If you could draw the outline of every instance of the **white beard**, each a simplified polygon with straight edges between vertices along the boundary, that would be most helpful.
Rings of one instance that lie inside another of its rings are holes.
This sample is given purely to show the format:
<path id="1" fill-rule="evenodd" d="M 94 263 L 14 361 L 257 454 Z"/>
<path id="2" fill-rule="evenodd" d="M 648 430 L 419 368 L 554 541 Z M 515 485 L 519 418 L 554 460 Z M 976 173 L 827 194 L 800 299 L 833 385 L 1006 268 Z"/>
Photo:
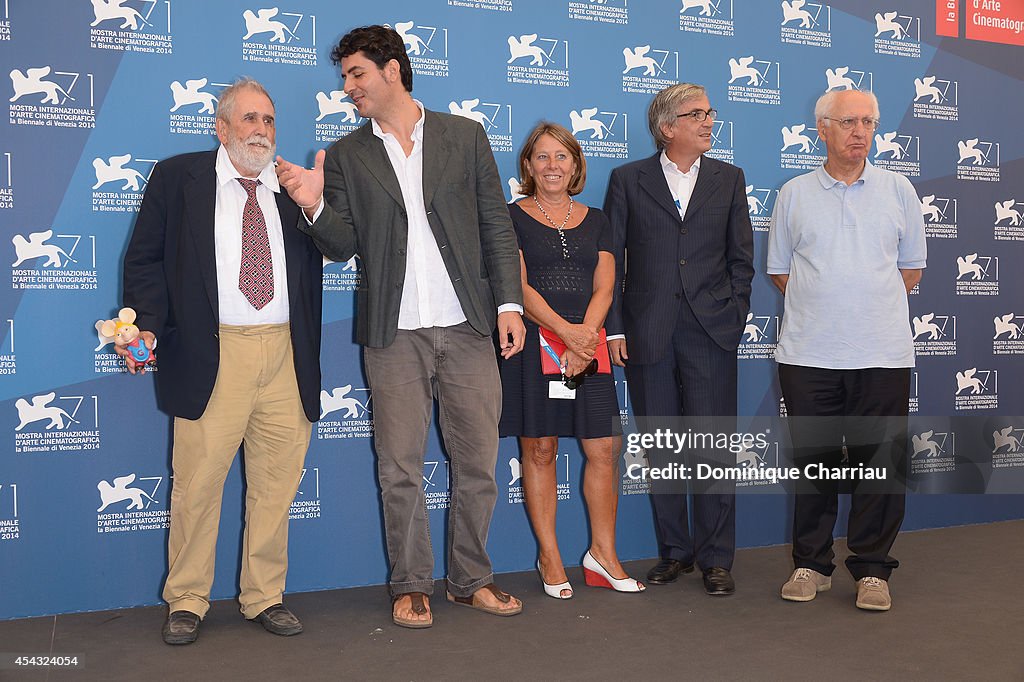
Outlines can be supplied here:
<path id="1" fill-rule="evenodd" d="M 244 140 L 232 136 L 225 145 L 230 159 L 253 175 L 259 174 L 273 159 L 276 151 L 276 145 L 270 143 L 267 137 L 255 133 Z"/>

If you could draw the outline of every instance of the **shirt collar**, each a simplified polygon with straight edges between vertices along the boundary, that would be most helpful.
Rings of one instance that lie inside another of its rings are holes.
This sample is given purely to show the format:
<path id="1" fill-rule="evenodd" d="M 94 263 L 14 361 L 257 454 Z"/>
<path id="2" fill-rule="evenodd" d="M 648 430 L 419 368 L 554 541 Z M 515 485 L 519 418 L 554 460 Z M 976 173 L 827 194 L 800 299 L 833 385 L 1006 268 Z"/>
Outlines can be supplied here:
<path id="1" fill-rule="evenodd" d="M 814 170 L 815 174 L 824 189 L 830 189 L 837 184 L 841 184 L 841 181 L 835 179 L 824 169 L 823 165 Z M 869 161 L 865 160 L 865 167 L 860 177 L 852 184 L 864 184 L 871 181 L 877 171 Z"/>
<path id="2" fill-rule="evenodd" d="M 219 187 L 223 186 L 242 177 L 229 158 L 226 148 L 222 144 L 218 149 L 215 168 Z M 280 186 L 276 175 L 274 162 L 267 165 L 257 177 L 261 183 L 275 193 L 280 192 Z"/>
<path id="3" fill-rule="evenodd" d="M 660 157 L 660 163 L 665 171 L 689 176 L 698 173 L 702 156 L 698 156 L 697 158 L 690 168 L 685 171 L 680 170 L 676 164 L 668 158 L 666 151 L 662 150 Z"/>
<path id="4" fill-rule="evenodd" d="M 413 99 L 420 111 L 420 116 L 414 127 L 412 134 L 412 139 L 414 142 L 421 142 L 423 138 L 423 128 L 425 115 L 423 105 L 419 100 Z M 374 136 L 384 140 L 387 135 L 395 136 L 390 133 L 385 133 L 381 128 L 376 119 L 371 119 L 371 125 Z"/>

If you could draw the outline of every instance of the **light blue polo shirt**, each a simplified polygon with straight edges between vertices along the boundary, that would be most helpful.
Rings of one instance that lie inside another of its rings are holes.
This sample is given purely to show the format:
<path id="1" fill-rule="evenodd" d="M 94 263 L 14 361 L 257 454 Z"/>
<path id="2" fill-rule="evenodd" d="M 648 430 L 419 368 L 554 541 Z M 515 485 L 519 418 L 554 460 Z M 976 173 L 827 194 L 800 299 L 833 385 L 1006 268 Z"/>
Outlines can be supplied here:
<path id="1" fill-rule="evenodd" d="M 926 267 L 926 248 L 923 216 L 915 189 L 905 176 L 867 164 L 861 177 L 851 185 L 835 180 L 822 167 L 788 181 L 779 192 L 772 216 L 768 244 L 767 273 L 788 275 L 783 321 L 775 357 L 778 363 L 831 369 L 892 368 L 915 366 L 913 339 L 909 321 L 908 300 L 900 269 L 920 269 Z"/>

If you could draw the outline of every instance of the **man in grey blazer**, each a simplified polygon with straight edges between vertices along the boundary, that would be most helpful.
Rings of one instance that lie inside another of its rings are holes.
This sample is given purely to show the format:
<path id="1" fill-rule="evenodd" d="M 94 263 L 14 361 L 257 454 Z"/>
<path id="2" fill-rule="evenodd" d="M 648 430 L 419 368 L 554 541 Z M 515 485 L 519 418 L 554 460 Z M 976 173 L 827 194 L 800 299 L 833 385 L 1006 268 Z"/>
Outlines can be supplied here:
<path id="1" fill-rule="evenodd" d="M 521 351 L 525 335 L 518 249 L 493 156 L 481 125 L 468 119 L 428 111 L 412 97 L 412 70 L 401 36 L 388 27 L 370 26 L 350 30 L 332 51 L 332 61 L 341 66 L 344 89 L 368 123 L 317 154 L 312 171 L 278 159 L 279 180 L 306 215 L 298 226 L 311 235 L 325 256 L 338 262 L 361 255 L 363 280 L 356 292 L 355 340 L 364 347 L 364 365 L 374 404 L 375 445 L 384 514 L 394 623 L 409 628 L 429 627 L 433 621 L 428 601 L 433 589 L 433 558 L 422 486 L 422 470 L 434 396 L 438 399 L 440 424 L 451 466 L 447 576 L 448 600 L 503 617 L 521 612 L 522 602 L 496 588 L 485 543 L 497 492 L 495 479 L 501 395 L 492 336 L 496 324 L 503 358 Z"/>
<path id="2" fill-rule="evenodd" d="M 658 92 L 648 110 L 649 126 L 659 149 L 654 156 L 619 167 L 612 173 L 604 209 L 612 224 L 618 282 L 606 325 L 612 361 L 624 367 L 634 412 L 642 429 L 645 417 L 687 418 L 686 422 L 665 422 L 677 431 L 734 430 L 737 405 L 737 349 L 748 310 L 752 276 L 752 230 L 747 207 L 744 175 L 740 168 L 702 155 L 710 149 L 715 115 L 703 86 L 681 83 Z M 692 535 L 687 510 L 686 480 L 651 489 L 660 561 L 648 574 L 649 583 L 669 583 L 699 564 L 708 595 L 727 595 L 735 591 L 731 570 L 735 548 L 735 492 L 722 486 L 693 488 Z M 670 452 L 649 452 L 653 465 L 663 466 L 679 456 Z M 723 465 L 722 453 L 695 453 Z"/>

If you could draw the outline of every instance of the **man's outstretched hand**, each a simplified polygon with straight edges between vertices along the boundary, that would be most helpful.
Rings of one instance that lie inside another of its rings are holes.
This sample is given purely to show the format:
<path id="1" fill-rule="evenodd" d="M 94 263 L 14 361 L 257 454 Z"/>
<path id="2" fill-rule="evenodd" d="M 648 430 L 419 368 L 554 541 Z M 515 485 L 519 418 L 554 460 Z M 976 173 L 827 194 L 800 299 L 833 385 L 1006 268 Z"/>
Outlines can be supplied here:
<path id="1" fill-rule="evenodd" d="M 320 203 L 324 188 L 324 178 L 323 167 L 326 154 L 325 150 L 320 150 L 316 153 L 313 169 L 308 169 L 287 161 L 280 156 L 276 157 L 276 171 L 279 182 L 296 204 L 302 209 L 311 221 Z"/>

